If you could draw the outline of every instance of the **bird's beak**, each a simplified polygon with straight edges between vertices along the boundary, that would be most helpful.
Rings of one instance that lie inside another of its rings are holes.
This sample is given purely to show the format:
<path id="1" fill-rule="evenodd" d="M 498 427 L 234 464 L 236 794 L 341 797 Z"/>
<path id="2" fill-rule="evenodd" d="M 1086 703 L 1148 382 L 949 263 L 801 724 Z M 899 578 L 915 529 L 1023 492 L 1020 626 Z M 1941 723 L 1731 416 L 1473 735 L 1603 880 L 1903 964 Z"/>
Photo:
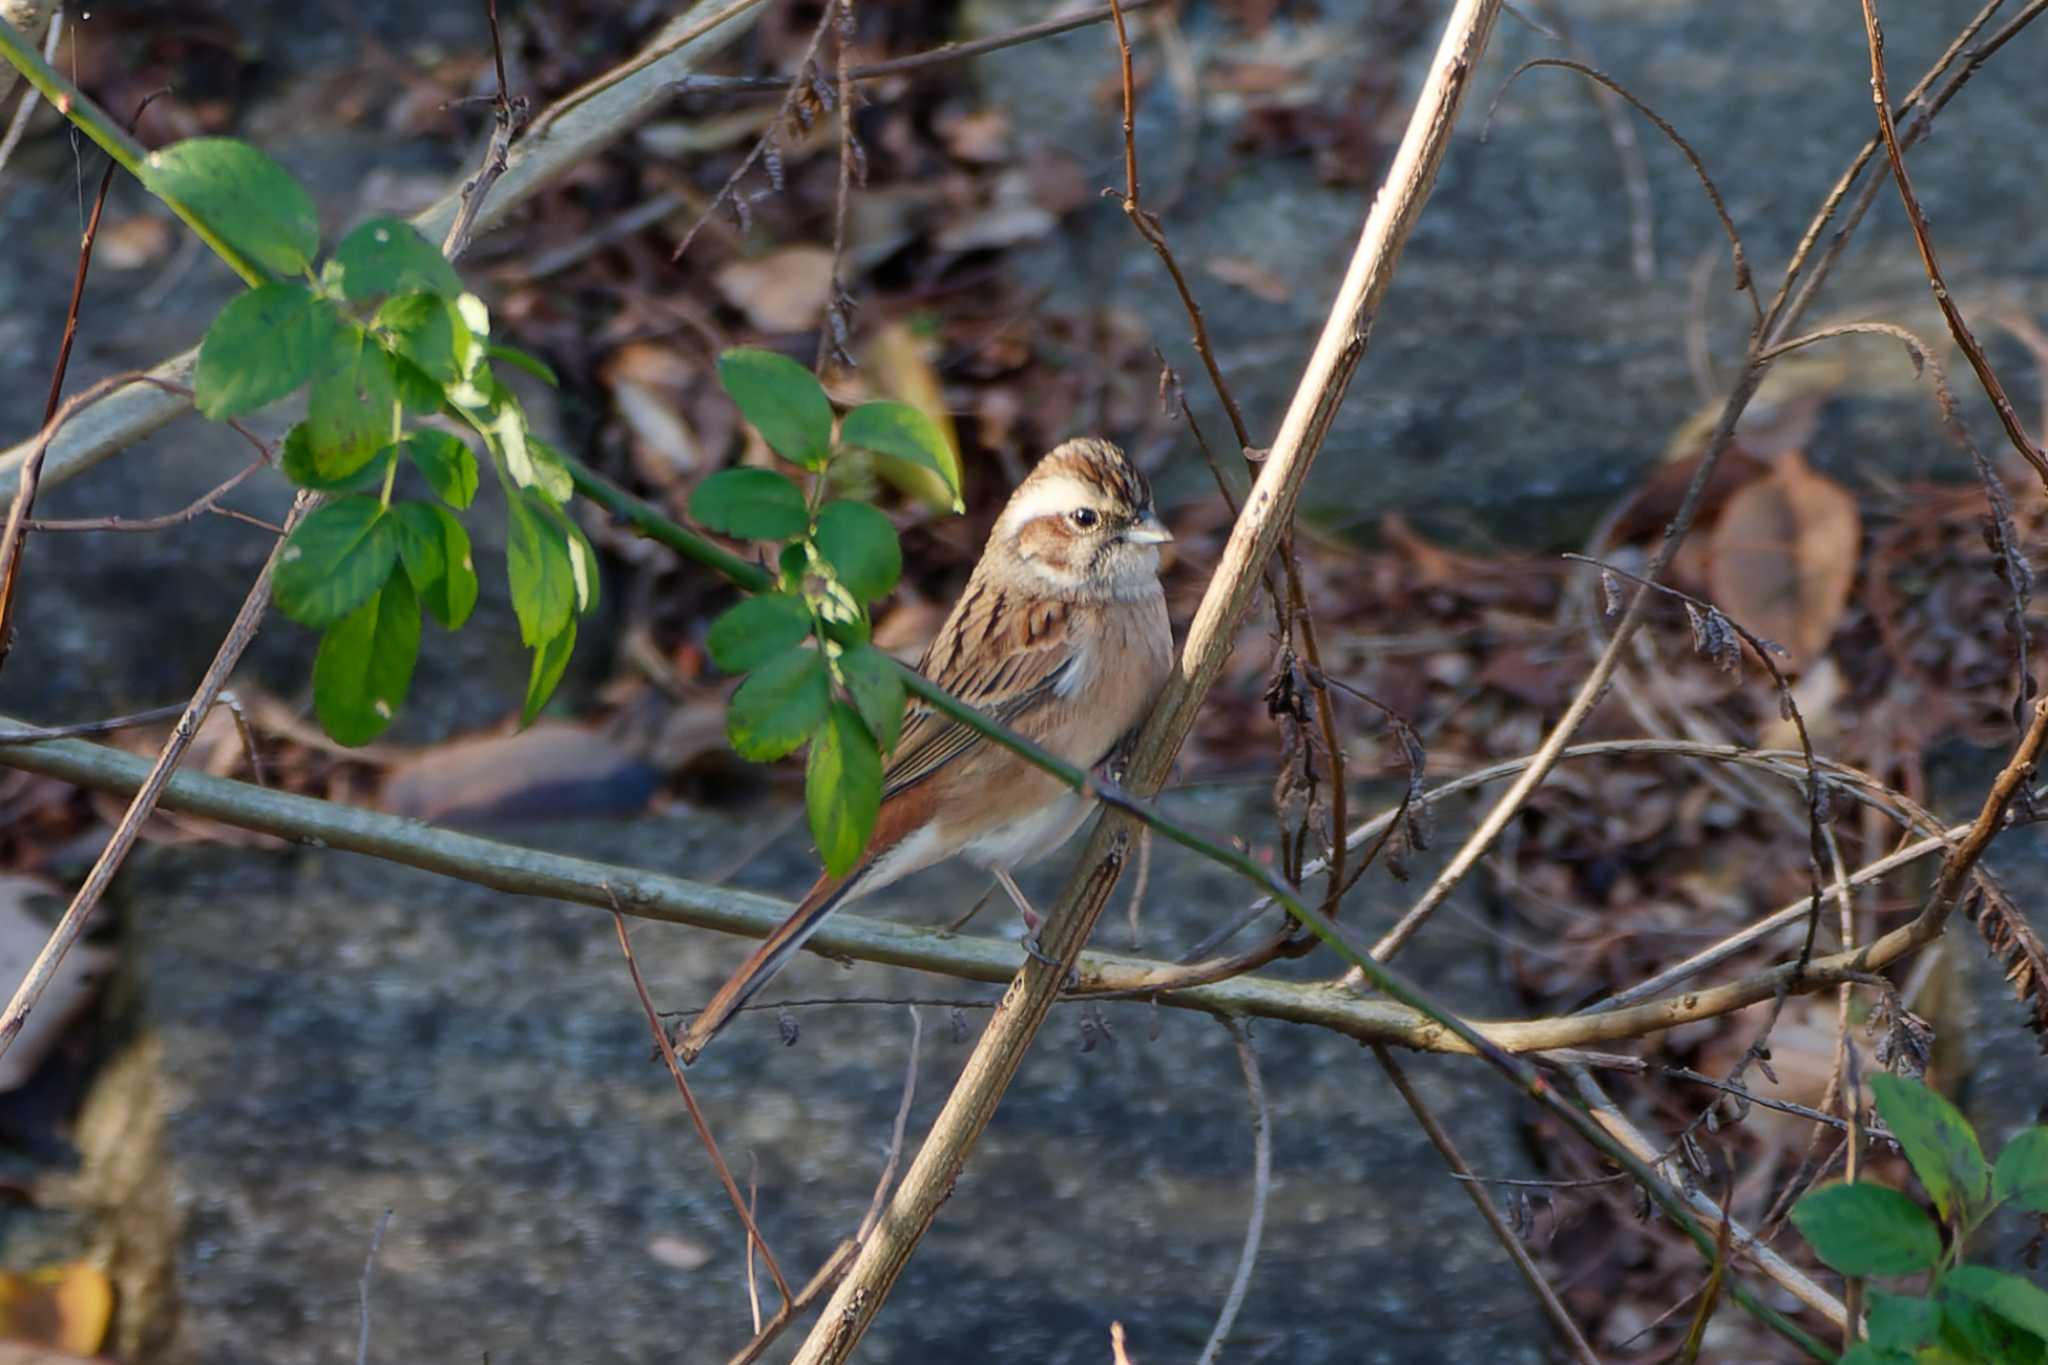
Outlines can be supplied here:
<path id="1" fill-rule="evenodd" d="M 1134 523 L 1123 532 L 1123 538 L 1128 542 L 1141 545 L 1156 545 L 1173 541 L 1174 537 L 1153 512 L 1147 511 L 1141 519 Z"/>

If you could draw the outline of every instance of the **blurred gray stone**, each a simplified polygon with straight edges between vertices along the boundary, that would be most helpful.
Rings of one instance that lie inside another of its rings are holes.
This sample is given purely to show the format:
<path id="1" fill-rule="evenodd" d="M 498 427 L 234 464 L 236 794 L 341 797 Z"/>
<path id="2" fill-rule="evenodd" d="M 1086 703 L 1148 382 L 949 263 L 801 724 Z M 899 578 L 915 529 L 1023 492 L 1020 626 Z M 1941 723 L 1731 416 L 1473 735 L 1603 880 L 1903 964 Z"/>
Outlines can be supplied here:
<path id="1" fill-rule="evenodd" d="M 182 851 L 147 855 L 126 881 L 132 1039 L 88 1106 L 76 1199 L 121 1210 L 117 1271 L 130 1290 L 123 1348 L 172 1365 L 345 1361 L 355 1343 L 357 1279 L 377 1217 L 394 1210 L 374 1274 L 372 1359 L 720 1360 L 748 1337 L 736 1223 L 650 1043 L 606 915 L 511 897 L 333 852 Z M 1083 1051 L 1078 1007 L 1057 1013 L 862 1353 L 864 1361 L 1101 1361 L 1111 1319 L 1124 1321 L 1137 1360 L 1181 1359 L 1204 1339 L 1230 1280 L 1249 1208 L 1250 1113 L 1231 1040 L 1209 1019 L 1122 1003 L 1100 1010 L 1112 1036 Z M 1274 1181 L 1264 1245 L 1232 1357 L 1317 1361 L 1543 1361 L 1548 1336 L 1491 1238 L 1368 1056 L 1348 1041 L 1269 1023 L 1254 1030 L 1274 1119 Z M 772 1012 L 745 1015 L 690 1075 L 735 1170 L 759 1172 L 761 1221 L 788 1274 L 801 1278 L 857 1223 L 880 1172 L 906 1059 L 910 1023 L 901 1007 L 803 1009 L 799 1042 L 785 1050 Z M 663 868 L 717 874 L 778 827 L 773 810 L 512 829 L 521 840 Z M 1515 1099 L 1475 1064 L 1417 1060 L 1413 1071 L 1478 1168 L 1519 1174 Z M 742 953 L 738 942 L 673 926 L 635 924 L 636 954 L 662 1007 L 699 1004 Z M 1228 876 L 1163 848 L 1157 855 L 1144 928 L 1154 948 L 1185 941 L 1246 892 Z M 772 998 L 859 995 L 992 998 L 998 991 L 804 956 L 773 989 Z M 921 1138 L 968 1053 L 942 1008 L 927 1008 L 911 1141 Z M 1500 1006 L 1487 955 L 1447 936 L 1408 965 L 1454 998 Z M 880 908 L 926 921 L 957 912 L 984 889 L 970 868 L 920 876 Z M 792 891 L 811 874 L 799 835 L 766 851 L 738 881 Z M 1230 796 L 1176 800 L 1180 815 L 1212 830 L 1262 829 L 1267 819 Z M 1028 884 L 1049 898 L 1065 868 L 1061 859 Z M 1125 943 L 1119 899 L 1099 937 Z"/>
<path id="2" fill-rule="evenodd" d="M 1391 511 L 1457 531 L 1476 523 L 1518 545 L 1575 541 L 1596 512 L 1633 485 L 1701 402 L 1684 360 L 1691 273 L 1703 253 L 1715 261 L 1707 318 L 1719 375 L 1732 375 L 1749 325 L 1749 305 L 1730 294 L 1726 239 L 1679 153 L 1632 113 L 1654 207 L 1655 276 L 1639 282 L 1629 268 L 1629 209 L 1616 154 L 1584 78 L 1561 70 L 1532 70 L 1508 89 L 1483 143 L 1487 105 L 1519 62 L 1565 50 L 1509 15 L 1481 64 L 1433 197 L 1405 251 L 1367 352 L 1303 496 L 1310 514 L 1336 527 L 1366 528 Z M 1697 149 L 1730 206 L 1766 300 L 1812 210 L 1874 127 L 1857 7 L 1752 0 L 1702 6 L 1583 0 L 1562 6 L 1587 56 L 1666 116 Z M 1220 361 L 1259 444 L 1271 441 L 1357 237 L 1373 189 L 1320 184 L 1308 155 L 1259 157 L 1230 148 L 1246 97 L 1211 89 L 1190 109 L 1150 47 L 1152 76 L 1138 109 L 1143 184 L 1206 311 Z M 1910 160 L 1948 277 L 2024 413 L 2041 390 L 2034 360 L 1992 321 L 1998 310 L 2048 307 L 2048 236 L 2020 231 L 2048 174 L 2048 85 L 2035 78 L 2029 33 L 1985 66 Z M 1370 0 L 1285 14 L 1248 43 L 1210 9 L 1180 19 L 1197 60 L 1278 63 L 1301 72 L 1285 92 L 1329 112 L 1353 82 L 1385 71 L 1413 92 L 1440 31 L 1441 10 Z M 1013 270 L 1047 291 L 1046 311 L 1088 316 L 1107 305 L 1135 313 L 1178 370 L 1212 444 L 1230 433 L 1188 342 L 1188 323 L 1164 270 L 1108 198 L 1070 214 L 1060 232 L 1012 253 Z M 1810 354 L 1833 371 L 1830 404 L 1810 455 L 1833 472 L 1971 478 L 1896 345 L 1855 342 Z M 1123 186 L 1120 120 L 1099 101 L 1073 97 L 1076 80 L 1111 80 L 1116 46 L 1106 29 L 1086 29 L 978 63 L 985 89 L 1011 112 L 1021 151 L 1071 154 L 1089 186 Z M 1996 419 L 1947 341 L 1894 191 L 1887 186 L 1808 322 L 1851 316 L 1898 321 L 1939 344 L 1981 445 L 2000 447 Z M 1955 2 L 1886 8 L 1887 51 L 1894 90 L 1902 95 L 1978 6 Z M 1255 261 L 1290 287 L 1279 304 L 1220 281 L 1204 265 L 1216 258 Z M 1209 474 L 1182 436 L 1159 480 L 1163 497 L 1208 497 Z M 999 32 L 1038 16 L 1031 4 L 979 0 L 968 8 L 978 32 Z M 1383 135 L 1390 152 L 1406 100 Z"/>

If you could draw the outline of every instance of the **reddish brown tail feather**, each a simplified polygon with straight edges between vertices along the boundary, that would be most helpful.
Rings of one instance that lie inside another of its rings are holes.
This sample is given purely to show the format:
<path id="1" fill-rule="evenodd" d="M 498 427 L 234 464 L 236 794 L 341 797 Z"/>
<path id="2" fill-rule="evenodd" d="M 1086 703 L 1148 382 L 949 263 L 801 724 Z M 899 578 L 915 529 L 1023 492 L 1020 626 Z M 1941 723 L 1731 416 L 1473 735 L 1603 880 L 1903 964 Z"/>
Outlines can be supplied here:
<path id="1" fill-rule="evenodd" d="M 787 920 L 777 927 L 727 980 L 677 1043 L 676 1050 L 683 1063 L 689 1064 L 744 1005 L 775 976 L 846 898 L 858 875 L 840 879 L 821 877 Z"/>

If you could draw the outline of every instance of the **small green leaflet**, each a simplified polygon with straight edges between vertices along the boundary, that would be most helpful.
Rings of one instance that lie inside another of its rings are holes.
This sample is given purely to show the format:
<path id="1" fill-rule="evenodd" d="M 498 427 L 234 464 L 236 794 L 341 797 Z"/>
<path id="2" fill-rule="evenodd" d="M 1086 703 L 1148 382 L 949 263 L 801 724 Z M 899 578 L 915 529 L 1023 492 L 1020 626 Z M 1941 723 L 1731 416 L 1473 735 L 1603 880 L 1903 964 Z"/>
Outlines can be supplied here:
<path id="1" fill-rule="evenodd" d="M 1922 1298 L 1890 1294 L 1872 1287 L 1869 1291 L 1868 1337 L 1873 1346 L 1883 1349 L 1908 1351 L 1936 1340 L 1940 1330 L 1940 1314 L 1938 1306 Z"/>
<path id="2" fill-rule="evenodd" d="M 448 300 L 425 293 L 404 293 L 389 298 L 374 316 L 373 329 L 388 338 L 396 354 L 412 363 L 438 386 L 460 383 L 468 374 L 467 364 L 474 342 L 459 309 Z"/>
<path id="3" fill-rule="evenodd" d="M 444 508 L 429 502 L 409 501 L 395 504 L 390 510 L 400 561 L 427 611 L 445 628 L 456 630 L 467 620 L 478 598 L 478 580 L 473 565 L 469 536 L 460 522 Z"/>
<path id="4" fill-rule="evenodd" d="M 376 498 L 358 495 L 339 498 L 315 510 L 295 529 L 285 545 L 273 581 L 273 595 L 281 611 L 302 624 L 320 629 L 334 624 L 366 603 L 390 576 L 398 553 L 392 528 Z"/>
<path id="5" fill-rule="evenodd" d="M 823 389 L 807 369 L 776 353 L 756 348 L 737 348 L 726 351 L 717 362 L 720 381 L 746 420 L 778 454 L 792 462 L 814 470 L 823 468 L 831 456 L 833 409 Z"/>
<path id="6" fill-rule="evenodd" d="M 746 598 L 724 612 L 711 626 L 706 638 L 707 650 L 718 667 L 730 673 L 745 672 L 801 644 L 811 631 L 812 619 L 804 601 L 790 595 L 769 593 Z"/>
<path id="7" fill-rule="evenodd" d="M 814 648 L 795 648 L 773 656 L 756 667 L 735 693 L 728 707 L 727 736 L 740 756 L 759 763 L 778 759 L 797 749 L 825 719 L 830 703 L 830 681 L 825 658 Z"/>
<path id="8" fill-rule="evenodd" d="M 305 272 L 317 251 L 319 240 L 318 215 L 309 195 L 277 162 L 247 143 L 223 138 L 193 138 L 147 154 L 140 175 L 147 189 L 212 229 L 230 246 L 273 274 L 295 276 Z"/>
<path id="9" fill-rule="evenodd" d="M 488 356 L 492 359 L 500 360 L 531 375 L 552 387 L 559 387 L 559 379 L 551 367 L 534 355 L 516 347 L 500 343 L 490 343 L 487 348 Z"/>
<path id="10" fill-rule="evenodd" d="M 1983 1208 L 1989 1193 L 1991 1176 L 1973 1129 L 1949 1101 L 1923 1084 L 1880 1071 L 1870 1078 L 1878 1110 L 1944 1219 Z"/>
<path id="11" fill-rule="evenodd" d="M 331 348 L 329 364 L 314 384 L 307 414 L 308 443 L 315 467 L 323 478 L 339 479 L 360 468 L 394 439 L 393 421 L 397 397 L 391 359 L 376 340 L 351 323 L 344 328 Z"/>
<path id="12" fill-rule="evenodd" d="M 893 660 L 870 644 L 843 651 L 837 662 L 842 679 L 855 707 L 884 754 L 894 751 L 900 735 L 906 699 L 905 688 Z"/>
<path id="13" fill-rule="evenodd" d="M 394 453 L 388 448 L 353 470 L 339 477 L 329 478 L 322 474 L 314 458 L 307 424 L 302 422 L 293 426 L 287 433 L 280 452 L 279 461 L 282 472 L 297 486 L 321 492 L 343 492 L 359 490 L 382 479 L 385 466 L 383 461 Z"/>
<path id="14" fill-rule="evenodd" d="M 2022 1131 L 2001 1152 L 1994 1171 L 1994 1198 L 2002 1202 L 2008 1200 L 2031 1212 L 2048 1213 L 2048 1126 L 2035 1126 Z"/>
<path id="15" fill-rule="evenodd" d="M 826 503 L 819 512 L 814 540 L 818 550 L 844 586 L 862 601 L 874 601 L 886 595 L 897 585 L 902 565 L 900 546 L 894 528 L 885 515 L 868 504 L 837 499 Z"/>
<path id="16" fill-rule="evenodd" d="M 802 536 L 809 528 L 809 514 L 803 491 L 787 477 L 767 469 L 733 468 L 713 474 L 694 489 L 687 504 L 690 516 L 709 529 L 743 540 L 786 540 Z"/>
<path id="17" fill-rule="evenodd" d="M 405 573 L 391 574 L 376 594 L 325 632 L 317 654 L 313 674 L 315 709 L 325 731 L 337 741 L 351 746 L 370 742 L 389 726 L 408 689 L 418 651 L 421 629 L 419 608 Z"/>
<path id="18" fill-rule="evenodd" d="M 2016 1276 L 1978 1265 L 1963 1265 L 1954 1268 L 1941 1280 L 1944 1292 L 1965 1298 L 2037 1338 L 2048 1339 L 2048 1291 Z"/>
<path id="19" fill-rule="evenodd" d="M 457 509 L 466 509 L 473 502 L 479 486 L 479 467 L 475 456 L 465 443 L 448 432 L 433 428 L 421 428 L 409 434 L 403 442 L 403 449 L 440 500 Z"/>
<path id="20" fill-rule="evenodd" d="M 1941 1239 L 1934 1224 L 1914 1201 L 1899 1191 L 1873 1184 L 1848 1184 L 1836 1182 L 1807 1193 L 1792 1210 L 1791 1219 L 1824 1262 L 1845 1275 L 1905 1275 L 1932 1268 L 1941 1257 Z"/>
<path id="21" fill-rule="evenodd" d="M 359 302 L 394 293 L 418 291 L 451 298 L 462 293 L 462 281 L 444 255 L 406 221 L 388 217 L 369 220 L 350 232 L 336 248 L 332 259 L 339 269 L 343 293 L 349 300 Z"/>
<path id="22" fill-rule="evenodd" d="M 572 616 L 560 633 L 536 650 L 530 674 L 526 697 L 522 710 L 522 725 L 530 725 L 558 686 L 573 652 L 576 639 L 576 625 Z"/>
<path id="23" fill-rule="evenodd" d="M 210 326 L 202 342 L 194 374 L 195 405 L 206 416 L 219 420 L 255 411 L 303 386 L 328 358 L 341 324 L 334 306 L 299 283 L 271 283 L 257 287 L 229 301 Z"/>
<path id="24" fill-rule="evenodd" d="M 955 512 L 964 510 L 960 497 L 961 477 L 958 458 L 938 427 L 925 412 L 909 404 L 885 399 L 862 404 L 848 413 L 841 424 L 840 441 L 912 463 L 938 474 L 951 493 Z"/>
<path id="25" fill-rule="evenodd" d="M 515 614 L 520 622 L 522 642 L 534 648 L 553 640 L 570 621 L 577 599 L 577 579 L 566 535 L 549 520 L 546 509 L 532 495 L 516 490 L 508 490 L 507 571 Z"/>
<path id="26" fill-rule="evenodd" d="M 850 871 L 860 858 L 873 831 L 879 809 L 882 767 L 875 742 L 853 708 L 841 701 L 833 701 L 826 723 L 814 734 L 806 766 L 806 803 L 810 826 L 827 873 L 836 876 Z"/>

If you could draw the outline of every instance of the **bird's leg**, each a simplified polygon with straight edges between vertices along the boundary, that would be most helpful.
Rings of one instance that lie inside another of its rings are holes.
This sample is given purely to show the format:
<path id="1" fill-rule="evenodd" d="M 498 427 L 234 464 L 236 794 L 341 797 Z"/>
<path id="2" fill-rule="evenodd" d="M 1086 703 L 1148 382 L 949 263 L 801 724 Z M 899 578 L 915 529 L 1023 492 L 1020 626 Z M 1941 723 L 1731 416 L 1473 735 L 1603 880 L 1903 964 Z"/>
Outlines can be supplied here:
<path id="1" fill-rule="evenodd" d="M 995 888 L 990 886 L 982 895 L 967 911 L 946 925 L 940 933 L 949 937 L 959 932 L 985 907 Z"/>
<path id="2" fill-rule="evenodd" d="M 1044 919 L 1032 907 L 1007 870 L 1000 867 L 992 869 L 995 877 L 1020 913 L 1028 931 L 1021 944 L 1027 954 L 1041 962 L 1058 969 L 1062 964 L 1044 952 L 1036 938 Z M 1077 973 L 1068 972 L 1068 986 L 1079 984 Z"/>

